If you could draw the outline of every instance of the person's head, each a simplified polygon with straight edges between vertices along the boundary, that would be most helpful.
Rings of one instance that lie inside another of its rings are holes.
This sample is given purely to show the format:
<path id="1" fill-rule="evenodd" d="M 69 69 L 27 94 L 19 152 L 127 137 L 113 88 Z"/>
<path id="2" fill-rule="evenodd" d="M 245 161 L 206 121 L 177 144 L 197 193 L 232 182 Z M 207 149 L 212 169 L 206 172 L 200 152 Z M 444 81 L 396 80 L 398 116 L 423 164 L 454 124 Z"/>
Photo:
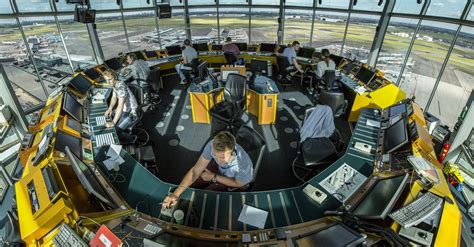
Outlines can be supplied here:
<path id="1" fill-rule="evenodd" d="M 187 46 L 191 46 L 191 41 L 189 39 L 185 39 L 183 43 L 185 47 L 186 46 L 187 48 Z"/>
<path id="2" fill-rule="evenodd" d="M 231 43 L 232 42 L 232 38 L 231 37 L 227 37 L 226 40 L 227 43 Z"/>
<path id="3" fill-rule="evenodd" d="M 126 61 L 128 64 L 132 64 L 133 62 L 137 60 L 137 58 L 136 54 L 132 53 L 128 54 L 126 57 Z"/>
<path id="4" fill-rule="evenodd" d="M 108 83 L 113 86 L 116 82 L 117 75 L 115 71 L 111 69 L 106 69 L 102 74 L 104 78 L 107 82 Z"/>
<path id="5" fill-rule="evenodd" d="M 330 53 L 328 49 L 322 49 L 321 52 L 321 56 L 323 60 L 328 60 L 330 57 Z"/>
<path id="6" fill-rule="evenodd" d="M 300 47 L 300 43 L 297 41 L 293 41 L 292 43 L 292 47 L 296 50 L 294 51 L 298 51 Z"/>
<path id="7" fill-rule="evenodd" d="M 228 131 L 221 131 L 214 137 L 212 147 L 212 151 L 214 152 L 215 160 L 218 164 L 222 165 L 227 163 L 232 160 L 234 150 L 235 148 L 235 139 L 233 135 Z"/>

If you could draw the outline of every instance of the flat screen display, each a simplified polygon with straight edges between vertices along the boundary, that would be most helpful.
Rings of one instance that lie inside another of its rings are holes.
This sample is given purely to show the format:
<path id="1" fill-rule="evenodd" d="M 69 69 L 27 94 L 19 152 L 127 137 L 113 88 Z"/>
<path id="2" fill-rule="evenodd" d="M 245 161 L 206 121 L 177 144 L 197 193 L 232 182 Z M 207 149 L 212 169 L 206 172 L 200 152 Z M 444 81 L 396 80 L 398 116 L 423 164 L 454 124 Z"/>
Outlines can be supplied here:
<path id="1" fill-rule="evenodd" d="M 314 49 L 315 48 L 309 48 L 303 47 L 299 49 L 297 55 L 298 57 L 302 57 L 310 59 L 313 57 Z"/>
<path id="2" fill-rule="evenodd" d="M 235 43 L 233 44 L 237 45 L 240 51 L 247 51 L 247 43 Z"/>
<path id="3" fill-rule="evenodd" d="M 222 51 L 223 47 L 222 45 L 215 45 L 215 44 L 211 46 L 211 50 L 214 51 Z"/>
<path id="4" fill-rule="evenodd" d="M 393 124 L 385 130 L 384 131 L 384 148 L 383 146 L 384 153 L 390 153 L 396 150 L 408 142 L 408 138 L 406 122 L 404 118 L 402 118 Z"/>
<path id="5" fill-rule="evenodd" d="M 122 63 L 118 60 L 120 59 L 114 58 L 111 59 L 103 61 L 105 62 L 103 63 L 109 68 L 113 70 L 118 70 L 122 68 Z"/>
<path id="6" fill-rule="evenodd" d="M 55 150 L 65 153 L 66 153 L 65 148 L 68 147 L 71 152 L 81 159 L 82 159 L 82 141 L 81 139 L 74 136 L 68 134 L 60 130 L 58 130 L 56 134 L 55 146 Z"/>
<path id="7" fill-rule="evenodd" d="M 170 46 L 166 47 L 167 53 L 170 56 L 182 54 L 182 50 L 180 45 L 173 45 L 175 46 Z"/>
<path id="8" fill-rule="evenodd" d="M 368 69 L 362 66 L 358 72 L 355 77 L 361 81 L 365 84 L 366 84 L 370 83 L 373 78 L 374 78 L 375 74 L 375 72 Z"/>
<path id="9" fill-rule="evenodd" d="M 338 66 L 339 66 L 344 58 L 341 56 L 339 56 L 331 54 L 330 57 L 335 63 L 337 67 Z"/>
<path id="10" fill-rule="evenodd" d="M 406 108 L 405 103 L 401 103 L 401 104 L 394 105 L 389 108 L 390 110 L 389 114 L 391 118 L 392 117 L 397 116 L 403 113 L 406 113 Z"/>
<path id="11" fill-rule="evenodd" d="M 195 43 L 197 44 L 193 44 L 193 47 L 196 51 L 201 52 L 207 52 L 209 51 L 209 47 L 208 47 L 207 43 Z"/>
<path id="12" fill-rule="evenodd" d="M 91 79 L 91 80 L 95 80 L 99 78 L 101 76 L 98 71 L 94 68 L 90 68 L 84 71 L 85 75 Z"/>
<path id="13" fill-rule="evenodd" d="M 274 53 L 276 48 L 276 44 L 266 43 L 261 43 L 260 46 L 260 52 Z"/>
<path id="14" fill-rule="evenodd" d="M 146 51 L 146 56 L 149 58 L 156 58 L 157 56 L 157 55 L 156 51 Z"/>
<path id="15" fill-rule="evenodd" d="M 70 80 L 69 85 L 70 86 L 76 90 L 78 92 L 83 95 L 87 93 L 87 92 L 90 88 L 92 86 L 88 79 L 86 77 L 85 78 L 83 74 L 80 73 Z"/>
<path id="16" fill-rule="evenodd" d="M 80 122 L 82 121 L 83 117 L 82 105 L 77 101 L 77 99 L 68 92 L 65 92 L 63 106 L 63 110 L 76 120 Z"/>

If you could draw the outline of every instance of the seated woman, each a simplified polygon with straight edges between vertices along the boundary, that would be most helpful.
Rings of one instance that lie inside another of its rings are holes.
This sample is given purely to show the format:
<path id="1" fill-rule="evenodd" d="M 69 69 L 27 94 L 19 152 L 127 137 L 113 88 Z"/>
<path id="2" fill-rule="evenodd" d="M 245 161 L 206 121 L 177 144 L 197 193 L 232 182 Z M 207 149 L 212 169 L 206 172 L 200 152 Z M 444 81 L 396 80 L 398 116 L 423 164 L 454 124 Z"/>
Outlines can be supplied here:
<path id="1" fill-rule="evenodd" d="M 238 188 L 244 186 L 252 180 L 253 174 L 253 165 L 251 159 L 242 146 L 236 143 L 235 138 L 229 131 L 221 131 L 212 140 L 207 143 L 201 155 L 195 165 L 190 169 L 174 192 L 165 198 L 162 207 L 167 208 L 174 206 L 177 202 L 181 194 L 189 187 L 218 191 L 228 191 L 229 188 Z"/>
<path id="2" fill-rule="evenodd" d="M 318 78 L 322 78 L 326 70 L 334 70 L 336 69 L 336 65 L 334 61 L 330 58 L 330 53 L 328 49 L 322 49 L 321 54 L 321 61 L 318 62 L 317 67 L 316 74 Z"/>

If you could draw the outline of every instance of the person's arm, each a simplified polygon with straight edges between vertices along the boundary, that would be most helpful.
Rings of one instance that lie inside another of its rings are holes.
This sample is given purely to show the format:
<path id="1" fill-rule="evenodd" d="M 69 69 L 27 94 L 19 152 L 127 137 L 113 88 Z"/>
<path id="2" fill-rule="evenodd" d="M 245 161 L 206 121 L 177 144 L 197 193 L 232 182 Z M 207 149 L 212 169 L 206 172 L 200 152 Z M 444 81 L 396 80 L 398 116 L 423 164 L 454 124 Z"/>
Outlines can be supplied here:
<path id="1" fill-rule="evenodd" d="M 123 109 L 125 102 L 125 98 L 123 97 L 119 97 L 118 99 L 118 103 L 117 107 L 113 121 L 113 124 L 116 125 L 120 119 L 121 115 L 122 115 Z"/>
<path id="2" fill-rule="evenodd" d="M 294 56 L 293 58 L 293 64 L 296 69 L 300 72 L 302 73 L 304 72 L 301 67 L 298 63 L 296 58 Z"/>
<path id="3" fill-rule="evenodd" d="M 183 64 L 187 64 L 188 62 L 186 57 L 183 53 L 182 56 L 182 62 Z"/>
<path id="4" fill-rule="evenodd" d="M 229 187 L 240 187 L 244 185 L 243 183 L 235 178 L 231 178 L 220 175 L 215 174 L 216 178 L 216 182 L 219 183 L 223 184 Z"/>
<path id="5" fill-rule="evenodd" d="M 324 72 L 321 64 L 319 63 L 318 62 L 316 73 L 317 77 L 321 78 L 322 77 Z"/>
<path id="6" fill-rule="evenodd" d="M 117 101 L 116 93 L 114 92 L 113 92 L 110 104 L 108 108 L 105 113 L 105 116 L 108 117 L 109 117 L 112 112 L 113 109 Z"/>
<path id="7" fill-rule="evenodd" d="M 203 155 L 201 155 L 195 165 L 190 169 L 182 180 L 181 182 L 173 193 L 166 197 L 162 205 L 163 208 L 168 208 L 173 206 L 177 201 L 180 196 L 196 179 L 200 177 L 201 173 L 204 171 L 208 164 L 209 164 L 210 160 L 205 159 Z"/>

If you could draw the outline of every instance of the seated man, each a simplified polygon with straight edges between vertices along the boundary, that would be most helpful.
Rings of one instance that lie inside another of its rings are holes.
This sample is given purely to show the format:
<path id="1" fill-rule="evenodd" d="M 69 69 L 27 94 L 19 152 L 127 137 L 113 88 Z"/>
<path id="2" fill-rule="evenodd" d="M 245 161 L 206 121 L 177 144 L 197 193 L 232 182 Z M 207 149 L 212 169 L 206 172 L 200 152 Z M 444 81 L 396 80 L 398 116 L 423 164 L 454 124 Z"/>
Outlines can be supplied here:
<path id="1" fill-rule="evenodd" d="M 317 67 L 316 74 L 318 78 L 322 78 L 326 70 L 334 70 L 336 69 L 336 65 L 334 61 L 330 58 L 330 53 L 328 49 L 322 49 L 321 54 L 321 56 L 322 60 L 318 62 Z"/>
<path id="2" fill-rule="evenodd" d="M 227 54 L 232 54 L 235 59 L 235 61 L 226 61 L 229 63 L 233 64 L 239 60 L 240 51 L 237 45 L 233 43 L 231 37 L 227 37 L 226 40 L 225 44 L 223 46 L 223 50 L 224 54 L 229 53 Z"/>
<path id="3" fill-rule="evenodd" d="M 131 91 L 126 84 L 122 81 L 117 80 L 117 76 L 115 71 L 108 69 L 102 73 L 104 78 L 113 88 L 113 93 L 111 101 L 109 107 L 104 114 L 107 119 L 114 115 L 112 121 L 108 121 L 105 125 L 105 127 L 110 128 L 115 127 L 121 143 L 127 144 L 136 142 L 137 136 L 127 133 L 126 129 L 130 127 L 130 126 L 137 117 L 136 110 L 138 105 L 136 100 L 134 96 Z M 117 103 L 117 107 L 115 111 L 115 114 L 112 114 L 114 108 Z"/>
<path id="4" fill-rule="evenodd" d="M 243 148 L 235 142 L 234 136 L 229 131 L 221 131 L 211 141 L 207 143 L 200 157 L 196 163 L 187 173 L 180 184 L 173 193 L 166 197 L 163 203 L 163 208 L 169 208 L 176 204 L 181 194 L 189 187 L 201 188 L 209 190 L 220 191 L 226 191 L 230 188 L 236 188 L 244 186 L 252 180 L 253 172 L 253 165 L 249 156 Z"/>
<path id="5" fill-rule="evenodd" d="M 131 53 L 126 56 L 126 61 L 128 65 L 128 66 L 122 69 L 124 71 L 128 71 L 130 72 L 134 79 L 134 83 L 138 85 L 139 85 L 145 89 L 150 87 L 147 81 L 147 79 L 150 73 L 150 70 L 147 63 L 143 60 L 141 59 L 137 59 L 137 57 L 135 54 Z"/>
<path id="6" fill-rule="evenodd" d="M 300 43 L 297 41 L 293 41 L 292 45 L 284 49 L 283 53 L 280 55 L 287 57 L 289 64 L 295 68 L 298 72 L 302 73 L 304 72 L 300 65 L 298 63 L 296 57 L 298 55 L 296 55 L 300 47 Z"/>
<path id="7" fill-rule="evenodd" d="M 179 75 L 181 80 L 180 83 L 182 85 L 186 84 L 186 78 L 184 73 L 183 70 L 187 69 L 191 69 L 191 68 L 190 64 L 192 60 L 198 58 L 198 56 L 197 52 L 191 45 L 191 41 L 187 38 L 184 42 L 185 49 L 182 52 L 182 59 L 181 63 L 177 64 L 175 68 Z"/>

